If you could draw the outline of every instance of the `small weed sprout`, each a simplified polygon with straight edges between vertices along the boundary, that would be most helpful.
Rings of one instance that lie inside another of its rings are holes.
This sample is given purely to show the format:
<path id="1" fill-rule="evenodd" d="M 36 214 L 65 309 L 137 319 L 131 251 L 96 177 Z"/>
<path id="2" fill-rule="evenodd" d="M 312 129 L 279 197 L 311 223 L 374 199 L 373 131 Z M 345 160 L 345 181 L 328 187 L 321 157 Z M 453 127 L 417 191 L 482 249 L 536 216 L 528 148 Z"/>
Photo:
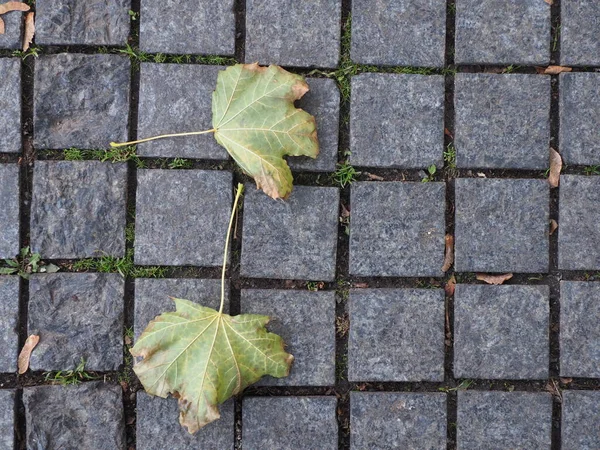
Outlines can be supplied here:
<path id="1" fill-rule="evenodd" d="M 421 180 L 423 183 L 430 182 L 434 181 L 434 175 L 436 174 L 437 170 L 437 169 L 436 165 L 432 165 L 427 168 L 427 175 Z"/>
<path id="2" fill-rule="evenodd" d="M 456 150 L 453 144 L 449 143 L 443 153 L 443 156 L 444 160 L 448 166 L 448 167 L 452 169 L 456 168 Z"/>
<path id="3" fill-rule="evenodd" d="M 144 168 L 144 163 L 137 155 L 137 149 L 135 145 L 122 147 L 112 148 L 107 150 L 95 149 L 91 150 L 74 148 L 64 149 L 63 154 L 66 161 L 96 160 L 104 162 L 108 161 L 113 163 L 120 162 L 126 162 L 131 160 L 135 163 L 137 168 Z"/>
<path id="4" fill-rule="evenodd" d="M 80 362 L 74 370 L 69 370 L 53 372 L 44 372 L 44 378 L 47 382 L 60 384 L 64 386 L 69 385 L 77 385 L 83 381 L 98 380 L 100 377 L 92 373 L 85 372 L 85 367 L 86 361 L 81 357 Z"/>
<path id="5" fill-rule="evenodd" d="M 29 246 L 28 246 L 21 249 L 19 255 L 12 259 L 5 259 L 4 262 L 8 267 L 0 267 L 0 275 L 7 275 L 16 274 L 25 279 L 29 279 L 30 274 L 35 273 L 54 273 L 60 270 L 59 266 L 49 263 L 45 263 L 41 261 L 41 257 L 39 253 L 32 253 Z"/>
<path id="6" fill-rule="evenodd" d="M 324 288 L 325 286 L 324 282 L 311 281 L 307 281 L 306 284 L 307 289 L 314 292 L 319 291 L 319 290 Z"/>
<path id="7" fill-rule="evenodd" d="M 584 168 L 584 174 L 589 176 L 594 175 L 600 175 L 600 165 L 595 165 L 591 166 L 588 166 Z"/>
<path id="8" fill-rule="evenodd" d="M 106 255 L 99 258 L 89 258 L 77 261 L 72 266 L 73 270 L 80 271 L 92 270 L 97 272 L 106 273 L 118 273 L 125 278 L 129 277 L 134 278 L 163 278 L 166 274 L 166 269 L 161 267 L 152 266 L 136 267 L 133 260 L 133 249 L 128 249 L 125 256 L 121 258 Z"/>
<path id="9" fill-rule="evenodd" d="M 173 161 L 169 162 L 168 167 L 171 169 L 184 169 L 191 168 L 193 164 L 189 160 L 181 158 L 175 158 Z"/>
<path id="10" fill-rule="evenodd" d="M 332 176 L 333 180 L 343 188 L 351 184 L 356 180 L 356 176 L 360 174 L 355 168 L 346 162 L 337 164 L 337 169 Z"/>

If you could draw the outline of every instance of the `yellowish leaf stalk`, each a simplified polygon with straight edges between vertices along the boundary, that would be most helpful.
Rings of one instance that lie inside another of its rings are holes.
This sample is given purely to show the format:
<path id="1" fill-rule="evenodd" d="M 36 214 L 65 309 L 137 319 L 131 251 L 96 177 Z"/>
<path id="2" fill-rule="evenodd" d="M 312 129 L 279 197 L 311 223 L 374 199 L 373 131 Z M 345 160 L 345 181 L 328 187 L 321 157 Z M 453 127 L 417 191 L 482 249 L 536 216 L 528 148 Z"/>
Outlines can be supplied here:
<path id="1" fill-rule="evenodd" d="M 110 144 L 111 147 L 114 148 L 131 145 L 147 142 L 155 140 L 167 138 L 187 136 L 199 135 L 216 132 L 215 128 L 209 130 L 199 131 L 193 132 L 189 132 L 170 134 L 161 135 L 143 139 L 134 141 L 118 143 L 112 142 Z"/>
<path id="2" fill-rule="evenodd" d="M 233 222 L 237 211 L 237 205 L 241 196 L 243 192 L 244 186 L 242 183 L 238 183 L 237 190 L 233 206 L 228 228 L 225 244 L 224 257 L 222 269 L 221 286 L 221 299 L 219 311 L 219 314 L 222 314 L 223 309 L 224 305 L 225 291 L 225 280 L 227 260 L 229 245 Z"/>

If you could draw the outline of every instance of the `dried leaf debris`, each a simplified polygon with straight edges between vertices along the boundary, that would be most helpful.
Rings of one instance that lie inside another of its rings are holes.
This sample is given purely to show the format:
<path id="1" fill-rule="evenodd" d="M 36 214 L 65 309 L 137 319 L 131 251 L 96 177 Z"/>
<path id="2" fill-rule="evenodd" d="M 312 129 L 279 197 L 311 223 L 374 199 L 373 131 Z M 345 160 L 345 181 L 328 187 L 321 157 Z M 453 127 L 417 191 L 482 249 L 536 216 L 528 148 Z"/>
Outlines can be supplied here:
<path id="1" fill-rule="evenodd" d="M 18 357 L 18 374 L 24 374 L 28 370 L 30 361 L 31 354 L 33 350 L 37 345 L 40 339 L 40 335 L 30 335 L 27 339 Z"/>
<path id="2" fill-rule="evenodd" d="M 548 181 L 551 187 L 558 187 L 560 182 L 560 175 L 562 168 L 562 159 L 560 155 L 557 151 L 550 147 L 550 168 L 549 172 Z"/>
<path id="3" fill-rule="evenodd" d="M 476 275 L 476 279 L 484 282 L 488 284 L 496 285 L 500 285 L 513 277 L 513 274 L 511 273 L 495 275 L 494 274 L 478 273 Z"/>
<path id="4" fill-rule="evenodd" d="M 29 11 L 30 7 L 26 4 L 21 2 L 15 1 L 11 1 L 4 3 L 0 4 L 0 16 L 8 12 L 15 11 Z M 5 26 L 4 21 L 0 17 L 0 34 L 5 34 Z"/>
<path id="5" fill-rule="evenodd" d="M 25 26 L 23 42 L 23 46 L 22 50 L 27 51 L 30 47 L 31 43 L 32 43 L 35 32 L 35 24 L 34 20 L 35 12 L 29 12 L 26 16 L 25 22 Z"/>

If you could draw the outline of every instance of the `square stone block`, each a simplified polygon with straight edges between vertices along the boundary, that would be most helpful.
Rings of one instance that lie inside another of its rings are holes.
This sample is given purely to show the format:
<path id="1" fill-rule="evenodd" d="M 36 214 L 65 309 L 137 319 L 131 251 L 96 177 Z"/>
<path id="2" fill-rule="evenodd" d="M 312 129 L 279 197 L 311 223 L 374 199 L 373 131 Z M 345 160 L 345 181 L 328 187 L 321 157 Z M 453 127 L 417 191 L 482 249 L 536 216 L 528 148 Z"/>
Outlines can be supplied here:
<path id="1" fill-rule="evenodd" d="M 0 390 L 0 448 L 10 450 L 16 448 L 15 443 L 15 390 Z"/>
<path id="2" fill-rule="evenodd" d="M 576 1 L 566 1 L 561 3 L 560 48 L 560 59 L 562 65 L 571 66 L 596 66 L 600 65 L 600 41 L 598 37 L 600 34 L 600 3 L 595 0 L 580 0 Z"/>
<path id="3" fill-rule="evenodd" d="M 146 63 L 141 65 L 140 80 L 140 94 L 138 120 L 138 134 L 141 138 L 170 133 L 200 131 L 212 128 L 212 93 L 215 89 L 218 72 L 224 67 L 215 66 L 174 64 L 156 64 Z M 138 144 L 138 154 L 142 156 L 157 157 L 174 157 L 228 160 L 228 152 L 217 143 L 212 133 L 203 135 L 164 139 Z"/>
<path id="4" fill-rule="evenodd" d="M 552 399 L 549 393 L 512 392 L 494 391 L 490 392 L 482 391 L 458 391 L 457 433 L 457 447 L 463 450 L 504 449 L 551 449 Z"/>
<path id="5" fill-rule="evenodd" d="M 559 220 L 560 226 L 558 241 L 558 265 L 560 270 L 600 270 L 600 207 L 600 177 L 594 177 L 561 175 Z"/>
<path id="6" fill-rule="evenodd" d="M 21 136 L 21 62 L 19 58 L 2 58 L 0 61 L 0 78 L 3 82 L 0 85 L 0 135 L 2 139 L 0 143 L 0 152 L 13 153 L 21 152 L 21 147 L 22 143 Z M 15 13 L 9 13 L 1 17 L 10 16 Z M 2 38 L 4 35 L 0 35 L 0 43 Z M 4 19 L 6 23 L 9 20 Z"/>
<path id="7" fill-rule="evenodd" d="M 142 391 L 138 391 L 136 409 L 137 413 L 136 428 L 136 447 L 145 450 L 163 450 L 167 449 L 186 450 L 196 450 L 200 448 L 224 449 L 234 450 L 234 404 L 232 399 L 218 406 L 221 417 L 217 420 L 203 427 L 201 431 L 195 434 L 190 434 L 179 424 L 177 400 L 170 397 L 166 399 L 149 395 Z"/>
<path id="8" fill-rule="evenodd" d="M 591 450 L 600 448 L 600 417 L 600 392 L 596 391 L 583 391 L 566 390 L 562 392 L 563 397 L 562 422 L 561 432 L 562 449 L 587 449 Z"/>
<path id="9" fill-rule="evenodd" d="M 546 76 L 519 74 L 474 74 L 460 73 L 455 76 L 455 144 L 457 155 L 457 167 L 469 168 L 546 169 L 549 164 L 550 127 L 550 108 L 551 92 L 550 77 Z"/>
<path id="10" fill-rule="evenodd" d="M 41 339 L 31 355 L 30 366 L 33 371 L 53 371 L 74 369 L 83 357 L 86 363 L 85 368 L 92 371 L 106 371 L 117 370 L 122 363 L 123 353 L 124 279 L 118 274 L 84 273 L 60 273 L 56 274 L 32 274 L 29 286 L 28 334 L 38 334 Z"/>
<path id="11" fill-rule="evenodd" d="M 291 195 L 286 201 L 274 200 L 251 186 L 247 186 L 244 202 L 243 239 L 240 270 L 242 276 L 253 278 L 266 278 L 334 281 L 335 275 L 339 198 L 338 188 L 321 187 L 295 186 Z"/>
<path id="12" fill-rule="evenodd" d="M 550 61 L 551 29 L 551 7 L 547 2 L 535 0 L 458 0 L 456 4 L 456 14 L 455 63 L 460 64 L 483 64 L 506 65 L 512 64 L 527 65 L 547 65 Z"/>
<path id="13" fill-rule="evenodd" d="M 549 242 L 548 238 L 549 210 L 549 185 L 545 179 L 500 179 L 462 178 L 455 181 L 455 269 L 459 272 L 522 272 L 526 273 L 547 272 L 549 264 Z"/>
<path id="14" fill-rule="evenodd" d="M 0 357 L 0 372 L 15 372 L 17 369 L 17 358 L 19 350 L 18 333 L 19 302 L 20 284 L 20 280 L 18 276 L 0 276 L 0 345 L 3 351 Z"/>
<path id="15" fill-rule="evenodd" d="M 583 73 L 564 73 L 559 76 L 560 88 L 559 110 L 560 124 L 560 152 L 565 163 L 569 165 L 600 165 L 600 134 L 598 130 L 598 123 L 600 123 L 600 73 Z"/>
<path id="16" fill-rule="evenodd" d="M 352 5 L 352 22 L 351 57 L 356 63 L 395 66 L 430 67 L 443 67 L 445 58 L 446 4 L 445 0 L 384 0 L 375 2 L 368 0 L 353 0 Z"/>
<path id="17" fill-rule="evenodd" d="M 23 25 L 26 12 L 16 11 L 12 11 L 2 15 L 5 26 L 5 33 L 0 36 L 0 49 L 18 50 L 22 48 L 23 42 L 23 38 L 22 34 L 24 26 Z M 24 3 L 22 0 L 15 0 L 19 2 Z"/>
<path id="18" fill-rule="evenodd" d="M 350 450 L 380 449 L 446 450 L 446 445 L 447 409 L 445 393 L 403 393 L 381 392 L 350 392 L 351 419 L 350 428 Z"/>
<path id="19" fill-rule="evenodd" d="M 267 329 L 281 336 L 286 344 L 286 351 L 294 355 L 294 362 L 289 376 L 281 379 L 267 377 L 262 379 L 258 384 L 284 386 L 335 385 L 335 293 L 331 291 L 316 292 L 285 290 L 243 290 L 241 296 L 241 313 L 266 315 L 272 317 Z"/>
<path id="20" fill-rule="evenodd" d="M 357 182 L 351 186 L 351 215 L 349 269 L 351 275 L 391 277 L 442 276 L 444 249 L 445 217 L 445 183 L 384 182 Z"/>
<path id="21" fill-rule="evenodd" d="M 37 386 L 24 389 L 23 396 L 27 426 L 27 448 L 52 450 L 78 448 L 89 450 L 112 450 L 125 448 L 125 440 L 124 419 L 121 387 L 100 382 L 87 382 L 74 386 Z"/>
<path id="22" fill-rule="evenodd" d="M 235 0 L 204 0 L 200 3 L 174 0 L 167 0 L 166 2 L 144 1 L 140 2 L 140 49 L 147 52 L 179 54 L 183 53 L 215 55 L 233 55 L 235 51 Z"/>
<path id="23" fill-rule="evenodd" d="M 337 398 L 333 397 L 245 397 L 243 405 L 243 417 L 242 440 L 245 450 L 261 450 L 266 449 L 289 450 L 306 450 L 310 449 L 333 450 L 338 449 L 338 427 L 336 417 Z"/>
<path id="24" fill-rule="evenodd" d="M 17 164 L 0 164 L 0 257 L 5 259 L 15 257 L 19 252 L 19 240 L 20 226 L 19 215 L 20 211 L 19 200 L 19 168 Z"/>
<path id="25" fill-rule="evenodd" d="M 562 281 L 561 285 L 560 302 L 560 375 L 565 377 L 600 378 L 600 282 L 580 282 Z"/>
<path id="26" fill-rule="evenodd" d="M 63 53 L 61 54 L 40 56 L 36 61 L 34 88 L 34 142 L 36 149 L 59 149 L 73 147 L 86 149 L 107 148 L 111 141 L 120 142 L 127 140 L 130 85 L 130 60 L 124 56 L 104 54 L 88 55 Z"/>
<path id="27" fill-rule="evenodd" d="M 396 168 L 424 168 L 434 164 L 441 168 L 443 164 L 444 136 L 444 78 L 440 76 L 393 74 L 371 74 L 358 75 L 352 78 L 352 89 L 350 131 L 350 162 L 357 166 Z"/>
<path id="28" fill-rule="evenodd" d="M 335 68 L 338 64 L 340 56 L 341 0 L 313 0 L 309 2 L 293 0 L 247 0 L 246 5 L 246 63 L 275 64 L 286 66 Z"/>
<path id="29" fill-rule="evenodd" d="M 349 312 L 350 324 L 348 350 L 348 380 L 353 381 L 444 381 L 444 294 L 443 290 L 409 289 L 357 289 L 350 291 L 349 304 Z"/>
<path id="30" fill-rule="evenodd" d="M 35 6 L 36 10 L 36 44 L 45 45 L 125 45 L 129 36 L 130 20 L 128 12 L 131 8 L 131 0 L 107 0 L 100 2 L 91 2 L 87 0 L 36 0 Z"/>
<path id="31" fill-rule="evenodd" d="M 462 285 L 456 285 L 454 319 L 455 326 L 454 349 L 454 377 L 459 378 L 502 379 L 548 379 L 549 355 L 549 290 L 547 286 L 508 286 Z"/>
<path id="32" fill-rule="evenodd" d="M 223 261 L 223 252 L 232 203 L 232 174 L 228 172 L 200 170 L 167 170 L 151 169 L 137 171 L 138 182 L 136 204 L 135 264 L 180 266 L 184 265 L 203 266 L 221 266 Z"/>
<path id="33" fill-rule="evenodd" d="M 33 174 L 33 190 L 30 222 L 32 251 L 40 253 L 43 258 L 67 258 L 72 259 L 90 257 L 110 256 L 121 257 L 125 251 L 126 202 L 127 184 L 127 165 L 123 163 L 105 163 L 97 161 L 36 161 Z"/>

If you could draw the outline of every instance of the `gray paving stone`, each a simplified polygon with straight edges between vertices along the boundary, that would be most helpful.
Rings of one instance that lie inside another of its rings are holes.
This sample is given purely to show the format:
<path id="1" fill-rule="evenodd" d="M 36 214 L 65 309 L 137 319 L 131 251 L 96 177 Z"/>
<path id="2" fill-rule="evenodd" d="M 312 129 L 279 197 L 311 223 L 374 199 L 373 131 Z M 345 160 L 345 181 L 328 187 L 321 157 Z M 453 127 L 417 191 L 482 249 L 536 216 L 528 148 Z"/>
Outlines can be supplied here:
<path id="1" fill-rule="evenodd" d="M 269 330 L 281 336 L 286 344 L 286 350 L 294 356 L 294 363 L 289 376 L 281 379 L 266 377 L 259 382 L 260 385 L 298 386 L 321 385 L 335 385 L 335 297 L 333 291 L 316 291 L 270 290 L 243 290 L 241 296 L 241 313 L 268 315 L 272 318 L 268 326 Z"/>
<path id="2" fill-rule="evenodd" d="M 254 278 L 266 278 L 333 281 L 335 277 L 339 192 L 338 188 L 296 186 L 287 201 L 275 201 L 248 184 L 245 189 L 243 231 L 243 241 L 240 272 L 242 276 Z"/>
<path id="3" fill-rule="evenodd" d="M 455 60 L 457 64 L 496 64 L 547 65 L 550 61 L 551 28 L 550 19 L 551 6 L 544 1 L 532 0 L 461 0 L 456 2 L 456 44 Z"/>
<path id="4" fill-rule="evenodd" d="M 549 199 L 549 185 L 545 179 L 486 179 L 462 178 L 455 181 L 455 269 L 460 272 L 520 272 L 531 273 L 548 271 L 549 259 L 548 249 Z"/>
<path id="5" fill-rule="evenodd" d="M 177 422 L 178 412 L 177 400 L 173 398 L 164 399 L 159 397 L 151 396 L 142 391 L 138 391 L 137 396 L 136 447 L 141 450 L 163 450 L 167 449 L 188 450 L 195 450 L 201 448 L 226 450 L 234 448 L 234 404 L 232 399 L 219 406 L 221 418 L 202 428 L 201 432 L 191 435 Z"/>
<path id="6" fill-rule="evenodd" d="M 352 275 L 365 276 L 398 276 L 405 277 L 428 276 L 442 276 L 442 269 L 444 255 L 445 205 L 445 183 L 379 182 L 359 182 L 353 184 L 351 190 L 351 216 L 349 270 Z"/>
<path id="7" fill-rule="evenodd" d="M 559 75 L 560 89 L 559 111 L 560 123 L 560 134 L 559 138 L 560 152 L 565 163 L 571 165 L 600 165 L 600 143 L 598 129 L 598 124 L 600 120 L 600 73 L 570 73 Z"/>
<path id="8" fill-rule="evenodd" d="M 600 270 L 600 217 L 600 210 L 597 206 L 600 202 L 600 177 L 573 176 L 567 175 L 561 177 L 559 222 L 560 226 L 558 241 L 558 264 L 560 270 Z"/>
<path id="9" fill-rule="evenodd" d="M 549 290 L 547 286 L 506 286 L 462 285 L 456 285 L 454 321 L 455 325 L 454 350 L 454 377 L 459 378 L 502 379 L 548 379 L 549 353 Z"/>
<path id="10" fill-rule="evenodd" d="M 596 391 L 581 391 L 565 390 L 563 394 L 562 424 L 561 431 L 562 449 L 592 450 L 600 448 L 600 417 L 600 392 Z"/>
<path id="11" fill-rule="evenodd" d="M 127 140 L 127 127 L 129 111 L 130 69 L 129 59 L 123 56 L 102 54 L 92 55 L 70 54 L 59 54 L 39 57 L 36 61 L 34 89 L 34 142 L 36 149 L 58 149 L 72 147 L 88 149 L 107 148 L 111 141 L 119 142 Z"/>
<path id="12" fill-rule="evenodd" d="M 19 204 L 19 167 L 15 164 L 0 164 L 0 258 L 12 258 L 19 253 L 19 213 L 20 209 Z"/>
<path id="13" fill-rule="evenodd" d="M 223 261 L 223 252 L 232 201 L 232 174 L 228 172 L 197 170 L 165 170 L 152 169 L 137 171 L 136 227 L 135 242 L 135 263 L 143 265 L 168 265 L 221 266 Z"/>
<path id="14" fill-rule="evenodd" d="M 549 166 L 550 124 L 550 108 L 551 92 L 550 77 L 535 75 L 513 74 L 470 74 L 462 73 L 455 76 L 455 145 L 457 152 L 457 167 L 473 168 L 545 169 Z"/>
<path id="15" fill-rule="evenodd" d="M 457 448 L 464 450 L 521 449 L 535 450 L 550 449 L 551 443 L 552 403 L 551 395 L 546 393 L 512 392 L 458 391 Z"/>
<path id="16" fill-rule="evenodd" d="M 17 58 L 2 58 L 0 61 L 0 79 L 3 81 L 0 85 L 0 136 L 2 136 L 2 141 L 0 144 L 0 152 L 15 153 L 21 152 L 21 61 Z"/>
<path id="17" fill-rule="evenodd" d="M 135 279 L 135 301 L 134 330 L 135 340 L 139 337 L 150 321 L 164 312 L 175 310 L 175 304 L 169 297 L 186 299 L 217 310 L 220 306 L 221 286 L 220 280 L 212 279 L 139 279 Z M 229 312 L 229 285 L 227 281 L 225 292 L 225 299 L 224 312 Z"/>
<path id="18" fill-rule="evenodd" d="M 444 294 L 442 290 L 409 289 L 357 289 L 350 291 L 349 304 L 350 327 L 348 349 L 348 380 L 353 381 L 444 381 Z"/>
<path id="19" fill-rule="evenodd" d="M 138 123 L 138 136 L 146 137 L 177 132 L 201 131 L 212 128 L 212 112 L 211 101 L 219 70 L 224 68 L 217 66 L 173 64 L 149 64 L 141 64 L 140 83 L 140 93 Z M 207 135 L 191 136 L 158 140 L 138 145 L 138 154 L 143 156 L 160 157 L 176 157 L 228 160 L 228 152 L 217 143 L 212 134 Z"/>
<path id="20" fill-rule="evenodd" d="M 351 416 L 350 431 L 350 446 L 351 450 L 376 449 L 386 450 L 399 449 L 424 450 L 446 450 L 446 395 L 441 393 L 402 393 L 380 392 L 351 392 L 350 397 Z"/>
<path id="21" fill-rule="evenodd" d="M 440 67 L 444 65 L 446 19 L 446 4 L 444 0 L 384 0 L 375 2 L 368 0 L 354 0 L 352 4 L 352 28 L 351 59 L 357 63 L 383 65 L 423 67 Z"/>
<path id="22" fill-rule="evenodd" d="M 41 370 L 50 371 L 74 369 L 82 358 L 86 361 L 85 368 L 94 371 L 104 371 L 117 370 L 122 362 L 122 354 L 124 303 L 124 282 L 120 274 L 80 273 L 60 273 L 56 274 L 35 274 L 30 277 L 29 289 L 28 334 L 40 334 L 40 340 L 32 354 L 30 362 L 31 371 Z"/>
<path id="23" fill-rule="evenodd" d="M 84 0 L 36 0 L 36 43 L 42 45 L 125 45 L 129 34 L 130 22 L 128 11 L 131 7 L 131 0 L 109 0 L 101 2 L 91 2 Z"/>
<path id="24" fill-rule="evenodd" d="M 27 449 L 57 450 L 79 448 L 89 450 L 112 450 L 125 448 L 125 438 L 122 395 L 122 387 L 99 382 L 88 382 L 75 386 L 39 386 L 24 389 L 23 396 L 27 426 Z"/>
<path id="25" fill-rule="evenodd" d="M 576 282 L 562 281 L 561 285 L 560 304 L 560 370 L 561 376 L 569 377 L 600 378 L 600 283 L 586 282 Z"/>
<path id="26" fill-rule="evenodd" d="M 338 448 L 338 433 L 336 417 L 336 411 L 337 401 L 335 397 L 245 397 L 243 405 L 243 419 L 242 440 L 245 450 L 260 450 L 267 449 L 290 450 L 307 450 L 312 449 L 333 450 Z"/>
<path id="27" fill-rule="evenodd" d="M 0 35 L 0 49 L 6 49 L 17 50 L 22 48 L 22 36 L 25 13 L 18 11 L 10 12 L 3 15 L 2 18 L 5 24 L 5 34 Z M 21 0 L 17 0 L 15 1 L 24 2 Z"/>
<path id="28" fill-rule="evenodd" d="M 307 78 L 306 80 L 310 89 L 308 93 L 296 103 L 297 107 L 305 110 L 315 116 L 319 143 L 319 156 L 315 159 L 304 157 L 289 157 L 288 163 L 292 170 L 331 172 L 335 171 L 338 158 L 339 117 L 340 97 L 339 90 L 334 80 L 329 79 Z"/>
<path id="29" fill-rule="evenodd" d="M 201 4 L 194 2 L 182 2 L 174 0 L 168 0 L 164 2 L 146 1 L 141 2 L 140 19 L 140 49 L 145 52 L 182 54 L 180 53 L 223 55 L 233 55 L 235 50 L 235 0 L 203 0 Z"/>
<path id="30" fill-rule="evenodd" d="M 404 168 L 425 168 L 435 163 L 438 167 L 443 166 L 444 135 L 444 80 L 442 76 L 435 76 L 396 74 L 363 74 L 352 78 L 351 120 L 350 125 L 350 163 L 358 166 Z"/>
<path id="31" fill-rule="evenodd" d="M 36 161 L 34 168 L 31 216 L 31 251 L 40 253 L 43 258 L 67 258 L 71 259 L 107 255 L 119 257 L 124 255 L 125 247 L 127 168 L 125 163 L 104 163 L 97 161 Z"/>
<path id="32" fill-rule="evenodd" d="M 274 64 L 290 66 L 308 67 L 312 66 L 333 68 L 338 65 L 340 54 L 340 42 L 341 0 L 314 0 L 310 2 L 301 2 L 293 0 L 248 0 L 246 4 L 246 63 Z"/>
<path id="33" fill-rule="evenodd" d="M 561 4 L 560 51 L 561 64 L 569 66 L 596 66 L 600 65 L 600 41 L 597 36 L 600 35 L 600 3 L 594 0 L 580 0 L 578 1 L 567 1 Z"/>
<path id="34" fill-rule="evenodd" d="M 3 351 L 0 357 L 0 372 L 15 372 L 17 369 L 17 358 L 19 350 L 18 345 L 18 328 L 19 302 L 20 282 L 18 276 L 2 276 L 0 279 L 0 345 Z"/>
<path id="35" fill-rule="evenodd" d="M 14 439 L 15 435 L 14 428 L 15 430 L 15 392 L 12 390 L 0 390 L 0 448 L 7 450 L 12 450 L 16 448 Z"/>

